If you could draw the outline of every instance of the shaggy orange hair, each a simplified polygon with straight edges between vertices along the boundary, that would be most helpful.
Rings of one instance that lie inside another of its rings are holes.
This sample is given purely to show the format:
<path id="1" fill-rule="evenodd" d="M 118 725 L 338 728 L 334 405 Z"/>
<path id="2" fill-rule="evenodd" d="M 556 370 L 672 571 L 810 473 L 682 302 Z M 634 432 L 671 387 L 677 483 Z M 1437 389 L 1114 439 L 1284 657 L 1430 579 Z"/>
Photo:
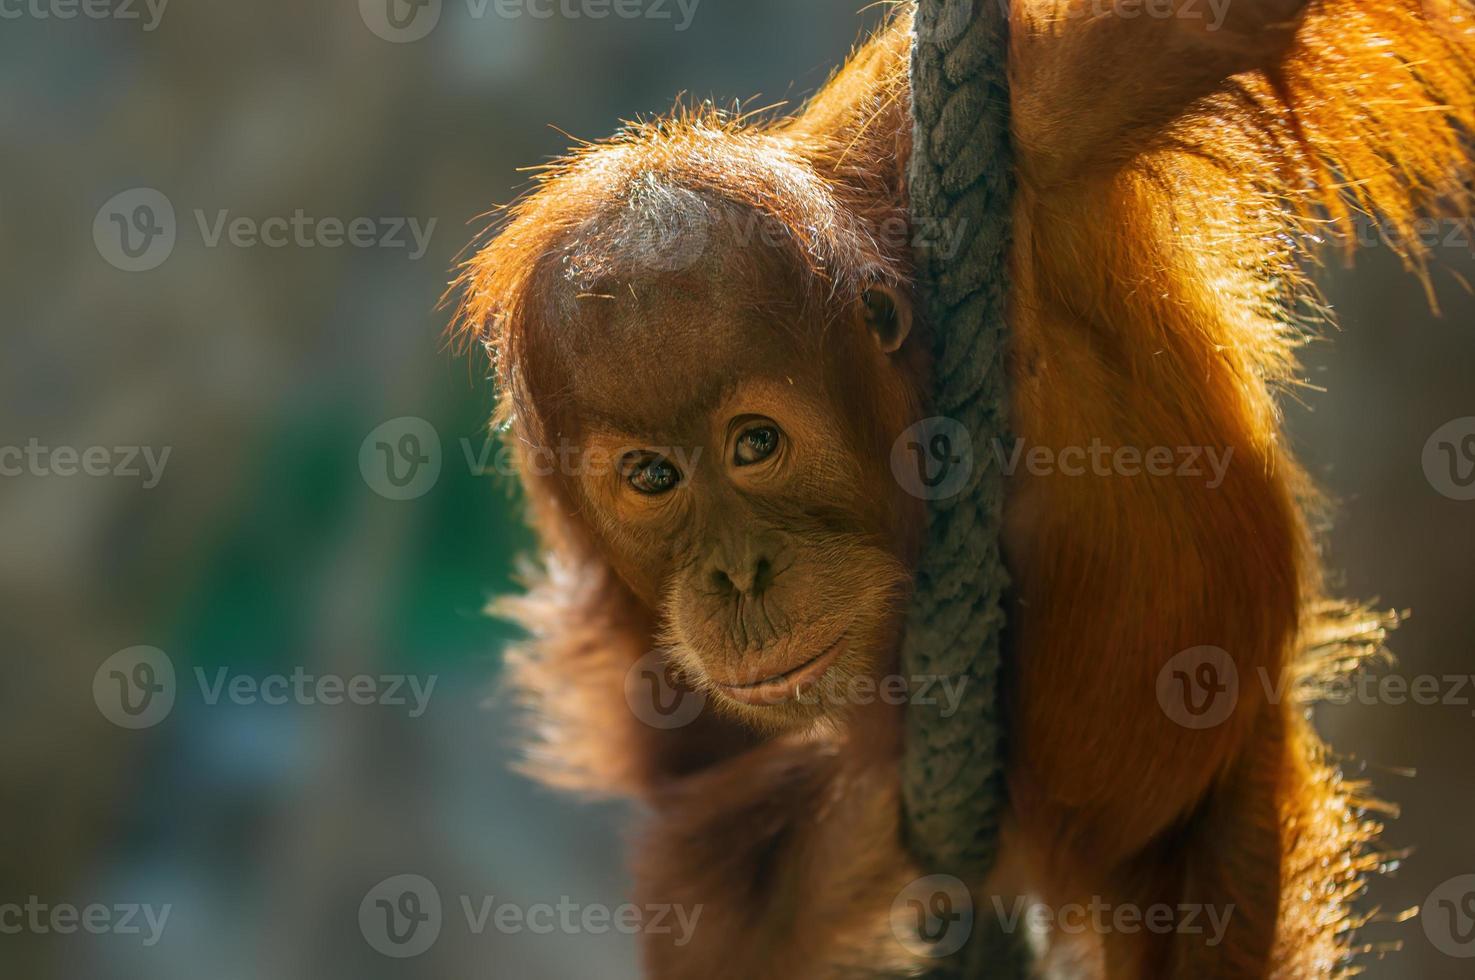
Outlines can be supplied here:
<path id="1" fill-rule="evenodd" d="M 1305 700 L 1326 671 L 1346 668 L 1380 643 L 1387 621 L 1325 600 L 1306 518 L 1317 498 L 1282 444 L 1277 399 L 1297 383 L 1297 350 L 1326 317 L 1307 272 L 1327 243 L 1354 243 L 1359 220 L 1383 220 L 1410 244 L 1421 215 L 1470 215 L 1470 139 L 1475 130 L 1475 12 L 1467 0 L 1286 0 L 1254 0 L 1293 11 L 1281 44 L 1269 53 L 1223 49 L 1221 59 L 1173 60 L 1175 27 L 1089 13 L 1085 0 L 1015 0 L 1012 12 L 1011 93 L 1018 172 L 1011 364 L 1015 429 L 1030 443 L 1060 447 L 1108 436 L 1120 445 L 1219 446 L 1234 452 L 1235 469 L 1219 489 L 1023 477 L 1011 485 L 1005 544 L 1020 603 L 1012 612 L 1011 793 L 1030 855 L 1066 893 L 1102 888 L 1145 903 L 1169 893 L 1234 902 L 1254 930 L 1274 936 L 1269 963 L 1252 945 L 1207 951 L 1223 975 L 1314 978 L 1351 972 L 1353 900 L 1378 860 L 1364 788 L 1344 779 L 1305 719 Z M 550 166 L 460 273 L 456 339 L 490 351 L 513 444 L 538 443 L 548 416 L 536 362 L 571 293 L 622 277 L 621 217 L 677 192 L 777 219 L 789 232 L 785 252 L 819 299 L 852 296 L 870 282 L 908 283 L 910 255 L 872 230 L 906 215 L 905 166 L 912 136 L 908 84 L 911 12 L 908 3 L 798 115 L 732 118 L 707 108 L 635 125 Z M 587 792 L 658 796 L 669 780 L 703 765 L 699 740 L 747 745 L 729 732 L 654 733 L 633 722 L 617 692 L 629 665 L 647 649 L 657 614 L 638 605 L 602 563 L 566 486 L 528 473 L 531 506 L 549 556 L 528 597 L 506 606 L 534 636 L 508 658 L 512 684 L 539 714 L 529 770 L 554 784 Z M 1289 680 L 1296 695 L 1276 704 L 1248 690 L 1234 720 L 1213 732 L 1183 732 L 1158 710 L 1152 683 L 1166 656 L 1199 643 L 1232 650 L 1246 687 Z M 1163 960 L 1107 949 L 1109 969 L 1176 975 L 1204 966 L 1202 950 Z M 1236 861 L 1279 870 L 1269 891 Z M 1425 258 L 1412 243 L 1404 258 L 1420 276 Z M 1169 859 L 1158 847 L 1169 836 L 1181 842 Z"/>

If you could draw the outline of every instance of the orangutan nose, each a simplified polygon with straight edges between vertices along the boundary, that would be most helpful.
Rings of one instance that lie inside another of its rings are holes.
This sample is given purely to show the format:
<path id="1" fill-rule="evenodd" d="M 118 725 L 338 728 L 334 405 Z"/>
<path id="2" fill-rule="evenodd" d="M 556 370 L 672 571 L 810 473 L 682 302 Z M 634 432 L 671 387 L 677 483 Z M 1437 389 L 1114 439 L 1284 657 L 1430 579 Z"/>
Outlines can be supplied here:
<path id="1" fill-rule="evenodd" d="M 707 577 L 714 590 L 722 595 L 738 595 L 746 597 L 756 597 L 768 588 L 773 578 L 773 560 L 771 556 L 772 549 L 763 547 L 760 543 L 749 538 L 735 547 L 718 547 L 708 558 Z"/>

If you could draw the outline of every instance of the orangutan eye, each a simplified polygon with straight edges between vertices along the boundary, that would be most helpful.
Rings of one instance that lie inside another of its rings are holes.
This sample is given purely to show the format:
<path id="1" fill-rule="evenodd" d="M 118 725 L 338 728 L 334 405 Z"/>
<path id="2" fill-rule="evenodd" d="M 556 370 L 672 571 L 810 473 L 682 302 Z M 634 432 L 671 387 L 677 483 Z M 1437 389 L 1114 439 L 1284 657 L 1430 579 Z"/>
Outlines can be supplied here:
<path id="1" fill-rule="evenodd" d="M 681 481 L 681 473 L 668 459 L 650 454 L 633 454 L 625 459 L 625 473 L 628 484 L 639 493 L 652 496 L 664 494 L 675 488 Z"/>
<path id="2" fill-rule="evenodd" d="M 779 430 L 774 426 L 765 424 L 751 427 L 745 430 L 739 435 L 735 450 L 735 463 L 739 466 L 746 466 L 760 462 L 773 454 L 778 447 L 780 438 Z"/>

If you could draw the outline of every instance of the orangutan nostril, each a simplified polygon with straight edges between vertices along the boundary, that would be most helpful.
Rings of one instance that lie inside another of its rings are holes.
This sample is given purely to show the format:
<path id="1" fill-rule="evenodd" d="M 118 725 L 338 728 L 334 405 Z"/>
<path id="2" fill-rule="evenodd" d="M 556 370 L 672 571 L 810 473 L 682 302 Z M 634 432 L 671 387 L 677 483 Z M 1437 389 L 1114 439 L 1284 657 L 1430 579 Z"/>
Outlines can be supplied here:
<path id="1" fill-rule="evenodd" d="M 735 590 L 735 586 L 727 572 L 718 568 L 712 568 L 707 575 L 711 589 L 714 594 L 724 597 L 730 596 Z"/>

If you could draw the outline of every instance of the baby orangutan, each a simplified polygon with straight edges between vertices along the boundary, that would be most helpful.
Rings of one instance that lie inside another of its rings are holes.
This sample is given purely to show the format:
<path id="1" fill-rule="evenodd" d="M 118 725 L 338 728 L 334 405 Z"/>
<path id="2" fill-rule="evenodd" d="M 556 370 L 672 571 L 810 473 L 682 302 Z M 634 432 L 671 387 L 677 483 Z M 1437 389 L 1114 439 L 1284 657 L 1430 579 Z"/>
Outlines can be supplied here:
<path id="1" fill-rule="evenodd" d="M 1304 684 L 1371 632 L 1355 611 L 1324 603 L 1302 512 L 1315 500 L 1280 441 L 1276 392 L 1293 379 L 1308 242 L 1348 232 L 1354 213 L 1374 213 L 1401 230 L 1438 208 L 1467 214 L 1474 40 L 1466 0 L 1235 0 L 1212 27 L 1180 1 L 1167 17 L 1128 1 L 1013 0 L 1010 92 L 1018 173 L 1009 362 L 1013 427 L 1026 446 L 1201 447 L 1230 462 L 1217 480 L 1022 468 L 1009 477 L 1004 543 L 1011 576 L 1006 701 L 1010 811 L 998 872 L 976 892 L 1136 908 L 1193 906 L 1222 918 L 1224 930 L 1103 929 L 1046 954 L 1066 976 L 1320 979 L 1349 971 L 1355 917 L 1347 905 L 1377 860 L 1359 787 L 1345 783 L 1305 721 Z M 908 84 L 911 13 L 905 6 L 798 115 L 754 122 L 703 110 L 633 127 L 554 166 L 463 271 L 459 335 L 489 349 L 544 560 L 526 595 L 505 605 L 532 637 L 508 656 L 512 686 L 536 713 L 526 770 L 559 788 L 642 799 L 648 811 L 634 866 L 641 900 L 704 908 L 690 943 L 648 935 L 645 967 L 655 978 L 831 977 L 858 969 L 904 973 L 925 963 L 889 931 L 890 903 L 919 874 L 899 842 L 899 709 L 895 699 L 853 696 L 895 674 L 902 616 L 923 533 L 926 506 L 892 476 L 891 447 L 927 410 L 933 370 L 925 311 L 914 308 L 905 175 L 911 137 Z M 1168 661 L 1196 647 L 1223 650 L 1240 682 L 1232 712 L 1216 725 L 1187 725 L 1159 696 Z M 647 724 L 627 703 L 626 675 L 652 655 L 670 664 L 673 684 L 706 697 L 706 708 L 679 728 Z"/>

